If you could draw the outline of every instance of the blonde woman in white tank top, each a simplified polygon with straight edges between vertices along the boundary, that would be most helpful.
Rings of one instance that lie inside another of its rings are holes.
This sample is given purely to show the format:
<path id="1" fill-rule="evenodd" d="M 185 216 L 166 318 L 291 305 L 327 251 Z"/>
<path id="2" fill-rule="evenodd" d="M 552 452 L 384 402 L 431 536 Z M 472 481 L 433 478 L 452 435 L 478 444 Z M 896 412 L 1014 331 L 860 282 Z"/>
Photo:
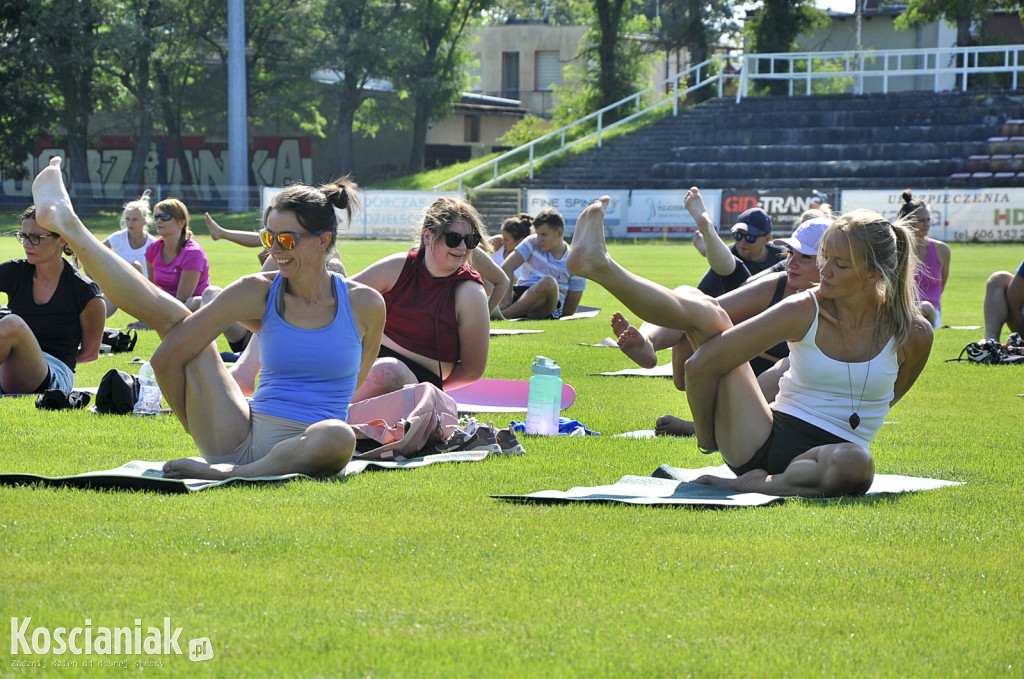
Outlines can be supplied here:
<path id="1" fill-rule="evenodd" d="M 141 273 L 147 277 L 147 263 L 145 257 L 146 247 L 157 239 L 149 230 L 151 222 L 150 192 L 148 188 L 138 199 L 125 203 L 119 219 L 121 230 L 112 234 L 104 240 L 103 244 L 112 249 Z M 117 311 L 117 307 L 104 295 L 107 319 Z"/>
<path id="2" fill-rule="evenodd" d="M 604 213 L 608 196 L 587 207 L 579 218 L 568 262 L 569 271 L 598 282 L 643 320 L 685 332 L 697 349 L 686 365 L 687 395 L 695 424 L 698 447 L 706 454 L 718 450 L 738 478 L 702 477 L 701 482 L 747 492 L 815 497 L 865 493 L 873 481 L 874 467 L 868 446 L 886 412 L 910 389 L 926 364 L 932 341 L 932 328 L 916 310 L 914 234 L 905 223 L 891 224 L 878 213 L 861 209 L 838 218 L 824 235 L 819 252 L 820 286 L 805 294 L 796 295 L 735 326 L 716 301 L 693 288 L 668 289 L 625 270 L 609 256 L 604 241 Z M 790 342 L 791 364 L 774 403 L 766 400 L 747 361 L 780 341 Z"/>

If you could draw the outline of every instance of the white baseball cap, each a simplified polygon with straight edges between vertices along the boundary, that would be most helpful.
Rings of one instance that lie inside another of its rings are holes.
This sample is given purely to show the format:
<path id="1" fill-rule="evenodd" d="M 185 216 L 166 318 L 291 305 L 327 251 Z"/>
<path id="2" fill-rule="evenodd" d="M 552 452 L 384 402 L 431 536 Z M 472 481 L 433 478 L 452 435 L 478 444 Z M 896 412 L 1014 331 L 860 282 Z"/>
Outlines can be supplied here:
<path id="1" fill-rule="evenodd" d="M 801 223 L 788 238 L 775 239 L 773 244 L 786 246 L 803 255 L 816 255 L 818 250 L 821 239 L 831 223 L 829 220 L 814 218 Z"/>

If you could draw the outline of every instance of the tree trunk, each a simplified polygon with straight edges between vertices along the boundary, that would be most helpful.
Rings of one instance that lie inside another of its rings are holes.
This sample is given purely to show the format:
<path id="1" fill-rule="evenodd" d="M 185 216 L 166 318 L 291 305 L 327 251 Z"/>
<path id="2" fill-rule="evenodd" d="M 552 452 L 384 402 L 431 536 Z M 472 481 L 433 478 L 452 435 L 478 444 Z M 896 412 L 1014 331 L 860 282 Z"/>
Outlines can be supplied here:
<path id="1" fill-rule="evenodd" d="M 425 148 L 429 117 L 430 103 L 418 99 L 415 106 L 415 113 L 412 131 L 412 146 L 407 170 L 411 175 L 423 171 L 425 163 Z"/>

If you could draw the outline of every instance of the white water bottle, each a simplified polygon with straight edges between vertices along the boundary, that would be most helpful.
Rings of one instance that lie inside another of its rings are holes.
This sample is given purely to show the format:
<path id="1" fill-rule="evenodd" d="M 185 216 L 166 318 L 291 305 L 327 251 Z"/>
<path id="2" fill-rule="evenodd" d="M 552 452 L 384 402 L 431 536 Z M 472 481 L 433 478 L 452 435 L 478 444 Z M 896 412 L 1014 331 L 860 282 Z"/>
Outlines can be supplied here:
<path id="1" fill-rule="evenodd" d="M 526 434 L 558 435 L 561 404 L 562 381 L 560 377 L 560 367 L 551 359 L 538 355 L 532 365 L 533 376 L 529 379 L 529 385 L 526 424 Z"/>
<path id="2" fill-rule="evenodd" d="M 156 380 L 155 373 L 149 362 L 147 362 L 141 366 L 139 371 L 140 393 L 133 410 L 135 415 L 152 415 L 160 412 L 162 393 Z"/>

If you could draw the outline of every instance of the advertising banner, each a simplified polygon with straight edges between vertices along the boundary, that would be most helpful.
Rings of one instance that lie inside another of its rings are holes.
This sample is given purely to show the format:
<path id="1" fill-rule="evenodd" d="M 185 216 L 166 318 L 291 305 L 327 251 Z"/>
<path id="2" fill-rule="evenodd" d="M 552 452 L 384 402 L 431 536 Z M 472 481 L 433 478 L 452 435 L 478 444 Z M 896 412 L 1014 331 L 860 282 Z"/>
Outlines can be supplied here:
<path id="1" fill-rule="evenodd" d="M 569 239 L 574 231 L 577 218 L 584 208 L 602 196 L 608 194 L 612 199 L 606 211 L 605 222 L 606 237 L 622 238 L 627 236 L 626 229 L 629 192 L 624 190 L 563 190 L 529 189 L 526 193 L 526 211 L 535 217 L 541 210 L 551 207 L 557 209 L 563 216 L 566 224 L 564 237 Z"/>
<path id="2" fill-rule="evenodd" d="M 913 197 L 927 203 L 931 214 L 931 238 L 951 242 L 972 242 L 1019 241 L 1024 240 L 1024 188 L 972 188 L 923 190 L 913 193 Z M 844 213 L 859 207 L 878 211 L 889 220 L 894 220 L 903 202 L 901 196 L 903 189 L 877 191 L 861 190 L 846 190 L 841 193 L 841 208 Z"/>
<path id="3" fill-rule="evenodd" d="M 371 238 L 412 240 L 414 235 L 421 227 L 423 214 L 428 206 L 440 197 L 462 198 L 461 194 L 452 192 L 378 190 L 360 191 L 361 212 L 357 213 L 353 223 L 348 223 L 344 211 L 335 210 L 339 220 L 338 237 L 351 239 L 358 238 Z M 264 187 L 261 197 L 261 213 L 265 210 L 271 198 L 283 189 L 275 187 Z"/>
<path id="4" fill-rule="evenodd" d="M 789 235 L 799 224 L 799 218 L 805 210 L 819 207 L 822 202 L 829 202 L 827 196 L 812 189 L 756 189 L 740 190 L 728 189 L 722 193 L 722 216 L 719 225 L 721 231 L 728 231 L 735 223 L 740 214 L 749 209 L 759 207 L 765 211 L 772 220 L 773 234 L 777 236 Z"/>
<path id="5" fill-rule="evenodd" d="M 684 205 L 685 190 L 632 190 L 630 196 L 626 236 L 637 238 L 692 238 L 697 225 Z M 722 198 L 722 190 L 710 190 L 701 192 L 706 208 L 714 224 L 718 225 Z"/>

